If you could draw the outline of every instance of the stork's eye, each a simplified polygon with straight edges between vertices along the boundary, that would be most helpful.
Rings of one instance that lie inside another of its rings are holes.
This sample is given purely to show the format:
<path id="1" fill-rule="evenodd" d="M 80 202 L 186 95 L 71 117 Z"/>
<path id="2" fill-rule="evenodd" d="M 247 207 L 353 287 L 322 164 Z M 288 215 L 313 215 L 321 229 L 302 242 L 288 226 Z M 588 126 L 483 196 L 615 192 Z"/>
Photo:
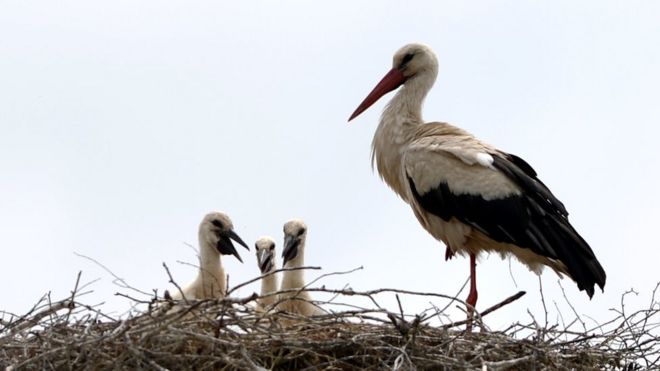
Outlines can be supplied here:
<path id="1" fill-rule="evenodd" d="M 298 232 L 297 236 L 301 236 L 306 231 L 305 228 L 301 228 Z"/>
<path id="2" fill-rule="evenodd" d="M 414 53 L 407 53 L 403 58 L 401 63 L 401 67 L 405 66 L 405 65 L 411 61 L 414 56 Z"/>
<path id="3" fill-rule="evenodd" d="M 219 228 L 223 228 L 223 224 L 218 220 L 213 220 L 211 221 L 212 225 L 213 225 Z"/>

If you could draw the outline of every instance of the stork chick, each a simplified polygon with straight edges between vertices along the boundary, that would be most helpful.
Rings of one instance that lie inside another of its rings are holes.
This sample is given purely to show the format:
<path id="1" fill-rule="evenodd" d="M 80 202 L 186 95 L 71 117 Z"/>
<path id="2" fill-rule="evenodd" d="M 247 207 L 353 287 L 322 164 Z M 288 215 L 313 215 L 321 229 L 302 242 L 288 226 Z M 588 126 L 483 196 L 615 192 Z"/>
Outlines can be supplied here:
<path id="1" fill-rule="evenodd" d="M 261 279 L 261 291 L 260 295 L 263 296 L 274 293 L 278 290 L 278 281 L 277 276 L 274 272 L 276 265 L 275 242 L 270 236 L 265 236 L 258 239 L 255 244 L 257 262 L 262 275 L 269 275 Z M 259 298 L 257 301 L 257 311 L 261 312 L 266 311 L 276 303 L 278 299 L 278 295 L 270 295 L 270 296 Z"/>
<path id="2" fill-rule="evenodd" d="M 177 290 L 170 296 L 174 299 L 208 299 L 224 297 L 226 288 L 226 278 L 220 255 L 234 255 L 238 260 L 242 261 L 231 240 L 235 241 L 249 250 L 249 248 L 241 238 L 234 232 L 232 222 L 228 216 L 221 212 L 211 212 L 205 216 L 199 226 L 198 236 L 199 240 L 200 265 L 198 277 L 181 291 Z"/>
<path id="3" fill-rule="evenodd" d="M 282 255 L 284 268 L 292 268 L 304 266 L 304 257 L 307 232 L 307 227 L 303 221 L 299 219 L 294 219 L 286 222 L 283 229 L 284 233 L 284 245 Z M 277 309 L 284 311 L 305 316 L 309 316 L 322 313 L 311 301 L 311 297 L 308 292 L 304 291 L 285 293 L 280 294 L 280 302 Z M 304 270 L 300 270 L 284 271 L 280 291 L 296 289 L 300 289 L 306 286 L 304 274 Z"/>
<path id="4" fill-rule="evenodd" d="M 456 253 L 469 256 L 471 284 L 467 301 L 470 316 L 477 300 L 476 277 L 476 256 L 482 251 L 514 256 L 538 275 L 544 266 L 548 266 L 561 275 L 568 275 L 591 299 L 596 284 L 602 289 L 606 280 L 606 274 L 590 247 L 569 222 L 567 210 L 539 178 L 533 168 L 521 158 L 498 149 L 481 141 L 462 129 L 443 122 L 424 123 L 421 110 L 424 99 L 435 82 L 438 71 L 438 61 L 431 49 L 422 44 L 410 44 L 403 47 L 394 55 L 392 68 L 351 115 L 349 121 L 367 109 L 381 97 L 394 89 L 401 88 L 385 108 L 372 142 L 372 158 L 382 179 L 405 201 L 409 204 L 420 223 L 432 236 L 447 245 L 446 258 L 451 258 Z"/>

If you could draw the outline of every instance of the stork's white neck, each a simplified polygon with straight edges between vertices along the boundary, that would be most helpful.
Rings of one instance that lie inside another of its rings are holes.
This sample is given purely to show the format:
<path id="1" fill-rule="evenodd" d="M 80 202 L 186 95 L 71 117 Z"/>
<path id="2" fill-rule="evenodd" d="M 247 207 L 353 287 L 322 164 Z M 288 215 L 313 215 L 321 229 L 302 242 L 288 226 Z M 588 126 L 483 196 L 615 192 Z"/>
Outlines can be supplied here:
<path id="1" fill-rule="evenodd" d="M 200 249 L 200 269 L 197 280 L 201 280 L 204 292 L 207 295 L 211 295 L 219 291 L 224 293 L 226 281 L 220 255 L 215 246 L 211 245 L 201 234 L 199 239 Z"/>
<path id="2" fill-rule="evenodd" d="M 410 78 L 386 106 L 372 142 L 372 167 L 375 164 L 381 177 L 397 194 L 405 200 L 406 198 L 400 174 L 402 150 L 412 140 L 416 128 L 423 123 L 421 111 L 424 99 L 435 81 L 435 75 L 423 75 Z"/>
<path id="3" fill-rule="evenodd" d="M 261 295 L 264 295 L 269 293 L 276 292 L 278 289 L 277 275 L 275 274 L 271 274 L 271 275 L 262 279 L 261 291 Z"/>
<path id="4" fill-rule="evenodd" d="M 383 118 L 387 116 L 400 118 L 411 123 L 422 124 L 422 106 L 424 100 L 435 80 L 435 76 L 431 74 L 422 74 L 419 76 L 415 76 L 406 81 L 404 85 L 399 90 L 387 105 L 383 113 Z"/>
<path id="5" fill-rule="evenodd" d="M 305 285 L 304 270 L 295 270 L 293 271 L 287 271 L 283 272 L 282 286 L 281 287 L 284 291 L 285 289 L 300 288 Z M 285 264 L 284 268 L 303 267 L 304 265 L 305 239 L 303 238 L 298 247 L 298 252 L 296 257 Z"/>

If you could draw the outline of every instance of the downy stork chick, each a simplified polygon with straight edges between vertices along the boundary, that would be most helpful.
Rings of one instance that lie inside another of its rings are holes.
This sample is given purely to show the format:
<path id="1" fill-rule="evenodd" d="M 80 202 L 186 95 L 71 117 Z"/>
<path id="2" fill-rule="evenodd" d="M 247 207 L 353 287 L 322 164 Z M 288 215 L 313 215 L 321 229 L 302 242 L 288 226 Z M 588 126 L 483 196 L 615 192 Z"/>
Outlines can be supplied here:
<path id="1" fill-rule="evenodd" d="M 255 244 L 257 262 L 262 275 L 271 274 L 261 279 L 261 290 L 260 295 L 262 296 L 276 292 L 278 289 L 278 283 L 277 274 L 272 273 L 276 267 L 275 241 L 271 237 L 265 236 L 258 239 Z M 277 302 L 277 294 L 265 297 L 259 298 L 257 302 L 257 311 L 266 311 Z"/>
<path id="2" fill-rule="evenodd" d="M 283 229 L 284 233 L 284 245 L 282 255 L 284 268 L 304 267 L 304 257 L 307 232 L 307 227 L 303 221 L 299 219 L 294 219 L 286 222 Z M 311 297 L 307 291 L 300 291 L 280 294 L 278 309 L 286 312 L 309 316 L 322 313 L 311 301 Z M 280 291 L 304 288 L 306 284 L 304 274 L 304 270 L 284 271 Z"/>
<path id="3" fill-rule="evenodd" d="M 606 274 L 587 243 L 570 224 L 565 207 L 548 189 L 531 166 L 521 158 L 497 149 L 459 128 L 443 122 L 424 123 L 421 111 L 423 101 L 435 81 L 438 71 L 437 58 L 429 47 L 419 44 L 409 44 L 397 51 L 393 59 L 393 67 L 351 115 L 349 122 L 387 93 L 401 86 L 384 111 L 372 142 L 372 159 L 382 179 L 405 201 L 409 204 L 421 225 L 434 237 L 447 246 L 446 259 L 457 253 L 470 256 L 471 287 L 467 302 L 473 307 L 477 300 L 475 261 L 477 255 L 482 251 L 514 256 L 538 275 L 545 265 L 573 279 L 579 288 L 592 297 L 595 284 L 604 289 Z"/>
<path id="4" fill-rule="evenodd" d="M 220 255 L 233 255 L 242 262 L 241 258 L 233 245 L 232 240 L 249 249 L 245 242 L 234 232 L 232 222 L 228 216 L 221 212 L 211 212 L 205 216 L 199 226 L 198 236 L 199 240 L 200 266 L 197 278 L 182 290 L 186 299 L 208 299 L 224 297 L 226 288 L 226 278 Z M 171 295 L 173 299 L 182 299 L 182 291 L 177 290 Z"/>

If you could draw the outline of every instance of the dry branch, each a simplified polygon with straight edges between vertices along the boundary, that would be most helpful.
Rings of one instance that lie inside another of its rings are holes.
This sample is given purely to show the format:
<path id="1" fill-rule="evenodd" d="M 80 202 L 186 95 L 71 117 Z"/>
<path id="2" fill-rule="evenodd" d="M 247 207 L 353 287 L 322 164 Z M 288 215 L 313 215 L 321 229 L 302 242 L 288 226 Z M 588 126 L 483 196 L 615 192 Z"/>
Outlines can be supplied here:
<path id="1" fill-rule="evenodd" d="M 166 301 L 154 300 L 143 313 L 116 318 L 82 302 L 84 296 L 74 290 L 66 299 L 50 303 L 42 300 L 26 315 L 3 320 L 0 330 L 0 369 L 149 369 L 162 370 L 185 369 L 315 370 L 386 369 L 474 369 L 478 370 L 541 369 L 553 370 L 574 369 L 617 369 L 626 370 L 660 368 L 660 307 L 654 293 L 648 308 L 632 311 L 621 303 L 612 320 L 585 331 L 575 331 L 557 324 L 542 327 L 542 337 L 537 323 L 515 323 L 503 332 L 482 331 L 468 336 L 454 330 L 462 321 L 442 326 L 433 326 L 430 319 L 450 316 L 439 309 L 416 314 L 405 314 L 406 295 L 426 296 L 435 300 L 461 301 L 452 296 L 386 288 L 366 291 L 321 288 L 308 289 L 333 298 L 328 301 L 317 301 L 313 304 L 326 308 L 327 314 L 309 318 L 280 313 L 256 313 L 253 308 L 258 295 L 211 300 Z M 398 305 L 396 313 L 387 311 L 377 302 L 384 295 L 395 295 Z M 525 292 L 519 292 L 481 313 L 481 318 L 517 300 Z M 349 301 L 356 296 L 367 297 L 373 307 L 361 307 Z M 158 310 L 168 305 L 172 310 Z"/>

